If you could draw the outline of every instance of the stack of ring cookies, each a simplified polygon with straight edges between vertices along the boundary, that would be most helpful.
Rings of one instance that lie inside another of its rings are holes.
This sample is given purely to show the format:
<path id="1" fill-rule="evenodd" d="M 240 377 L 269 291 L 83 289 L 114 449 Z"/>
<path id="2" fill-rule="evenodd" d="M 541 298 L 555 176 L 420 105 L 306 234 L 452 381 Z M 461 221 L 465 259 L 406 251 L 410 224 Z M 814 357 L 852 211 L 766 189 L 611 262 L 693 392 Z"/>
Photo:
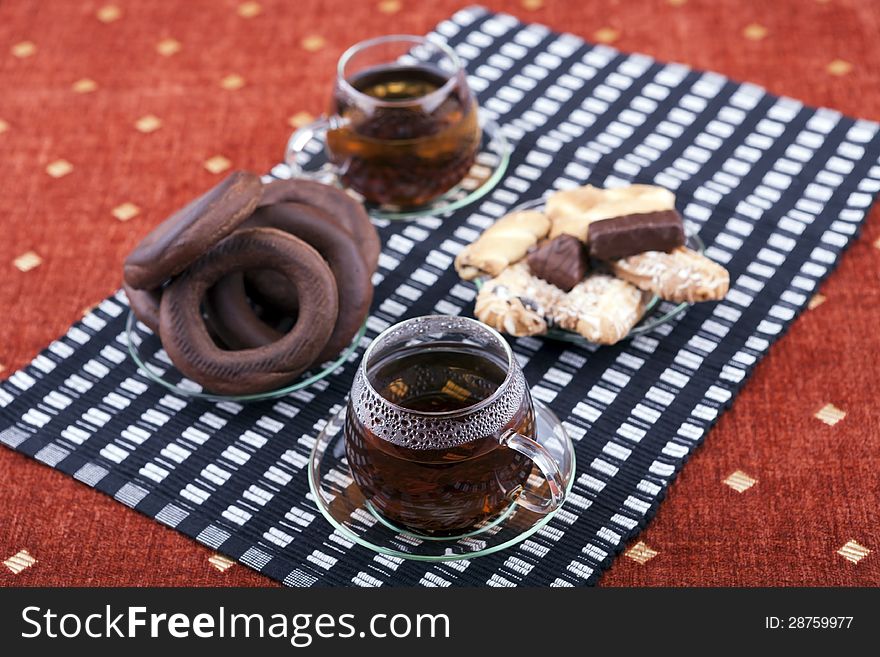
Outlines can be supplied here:
<path id="1" fill-rule="evenodd" d="M 264 185 L 256 174 L 239 170 L 180 210 L 149 233 L 125 260 L 123 286 L 135 316 L 158 335 L 170 359 L 183 374 L 214 393 L 236 395 L 258 393 L 282 387 L 313 366 L 333 359 L 349 345 L 367 316 L 373 296 L 372 275 L 376 268 L 381 247 L 378 235 L 361 204 L 339 189 L 307 180 L 277 181 Z"/>

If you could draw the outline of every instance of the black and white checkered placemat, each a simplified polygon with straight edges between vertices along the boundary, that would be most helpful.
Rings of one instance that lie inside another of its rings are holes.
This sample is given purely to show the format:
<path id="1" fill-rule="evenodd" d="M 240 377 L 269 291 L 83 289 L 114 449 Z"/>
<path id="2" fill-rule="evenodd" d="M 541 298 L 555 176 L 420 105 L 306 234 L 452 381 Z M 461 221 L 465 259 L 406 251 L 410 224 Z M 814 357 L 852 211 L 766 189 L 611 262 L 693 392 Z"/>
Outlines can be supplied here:
<path id="1" fill-rule="evenodd" d="M 124 323 L 127 310 L 122 294 L 108 299 L 0 387 L 0 441 L 288 585 L 574 585 L 594 583 L 616 553 L 653 515 L 670 481 L 741 387 L 758 360 L 793 321 L 855 235 L 880 187 L 878 125 L 768 94 L 760 87 L 618 51 L 471 7 L 442 22 L 434 31 L 465 59 L 484 112 L 504 126 L 517 145 L 508 175 L 488 198 L 449 217 L 381 227 L 384 248 L 367 339 L 401 318 L 430 313 L 470 313 L 475 293 L 472 286 L 459 281 L 450 264 L 458 250 L 510 207 L 555 188 L 589 183 L 608 186 L 651 181 L 676 191 L 679 210 L 699 230 L 709 255 L 729 268 L 733 286 L 724 302 L 695 306 L 676 322 L 619 346 L 590 349 L 530 338 L 513 343 L 535 395 L 559 413 L 576 443 L 579 469 L 573 491 L 562 510 L 546 527 L 517 547 L 472 561 L 427 565 L 374 554 L 332 531 L 309 499 L 305 468 L 314 437 L 345 396 L 360 352 L 331 377 L 284 400 L 254 404 L 212 403 L 175 397 L 140 374 L 126 353 Z"/>

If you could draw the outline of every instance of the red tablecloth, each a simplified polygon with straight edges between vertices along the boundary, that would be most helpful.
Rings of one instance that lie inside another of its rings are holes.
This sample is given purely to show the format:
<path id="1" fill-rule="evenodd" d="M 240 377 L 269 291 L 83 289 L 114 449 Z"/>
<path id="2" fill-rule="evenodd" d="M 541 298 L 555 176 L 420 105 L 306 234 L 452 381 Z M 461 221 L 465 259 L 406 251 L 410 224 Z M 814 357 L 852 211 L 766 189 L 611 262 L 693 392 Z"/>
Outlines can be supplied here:
<path id="1" fill-rule="evenodd" d="M 145 231 L 218 177 L 204 168 L 207 160 L 221 155 L 234 167 L 263 171 L 279 160 L 291 123 L 324 109 L 337 55 L 351 42 L 388 32 L 422 33 L 463 5 L 460 1 L 241 0 L 51 0 L 0 4 L 0 318 L 0 371 L 21 367 L 90 306 L 119 287 L 122 258 Z M 656 520 L 602 580 L 602 585 L 880 585 L 880 423 L 876 390 L 880 357 L 880 229 L 877 213 L 807 313 L 767 358 L 673 487 Z M 773 91 L 875 120 L 880 117 L 880 4 L 871 0 L 640 0 L 636 1 L 486 0 L 486 6 L 618 47 L 756 82 Z M 268 585 L 272 582 L 242 566 L 215 559 L 208 549 L 21 455 L 0 448 L 0 561 L 19 554 L 0 569 L 0 585 Z M 832 426 L 814 415 L 829 403 L 846 415 Z M 725 481 L 754 485 L 739 493 Z"/>

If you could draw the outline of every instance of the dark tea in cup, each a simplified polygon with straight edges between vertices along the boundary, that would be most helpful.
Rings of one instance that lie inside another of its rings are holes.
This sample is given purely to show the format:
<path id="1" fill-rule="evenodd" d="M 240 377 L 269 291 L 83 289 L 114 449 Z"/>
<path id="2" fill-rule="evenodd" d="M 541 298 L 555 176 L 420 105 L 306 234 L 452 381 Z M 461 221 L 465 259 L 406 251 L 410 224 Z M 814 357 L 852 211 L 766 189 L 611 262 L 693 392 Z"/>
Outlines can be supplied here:
<path id="1" fill-rule="evenodd" d="M 375 512 L 399 528 L 430 536 L 451 536 L 472 530 L 501 513 L 515 501 L 543 513 L 558 505 L 559 499 L 535 501 L 535 493 L 523 494 L 535 464 L 544 473 L 551 488 L 560 490 L 558 469 L 550 456 L 534 441 L 535 417 L 526 381 L 507 344 L 495 331 L 471 319 L 433 316 L 406 321 L 380 335 L 368 351 L 354 381 L 345 422 L 346 455 L 355 482 Z"/>
<path id="2" fill-rule="evenodd" d="M 426 37 L 407 35 L 390 35 L 364 41 L 349 48 L 339 60 L 330 113 L 296 130 L 289 139 L 284 159 L 293 177 L 304 174 L 300 164 L 306 145 L 320 133 L 326 133 L 325 145 L 331 168 L 344 186 L 359 193 L 367 202 L 393 210 L 411 210 L 427 205 L 453 188 L 467 176 L 479 150 L 481 138 L 476 101 L 468 85 L 465 70 L 455 51 L 445 44 Z"/>
<path id="3" fill-rule="evenodd" d="M 481 139 L 476 106 L 467 84 L 430 65 L 388 65 L 370 68 L 356 73 L 336 89 L 333 111 L 341 118 L 340 127 L 327 131 L 328 153 L 337 167 L 344 184 L 356 190 L 372 203 L 405 207 L 424 205 L 453 187 L 464 178 L 473 164 Z"/>

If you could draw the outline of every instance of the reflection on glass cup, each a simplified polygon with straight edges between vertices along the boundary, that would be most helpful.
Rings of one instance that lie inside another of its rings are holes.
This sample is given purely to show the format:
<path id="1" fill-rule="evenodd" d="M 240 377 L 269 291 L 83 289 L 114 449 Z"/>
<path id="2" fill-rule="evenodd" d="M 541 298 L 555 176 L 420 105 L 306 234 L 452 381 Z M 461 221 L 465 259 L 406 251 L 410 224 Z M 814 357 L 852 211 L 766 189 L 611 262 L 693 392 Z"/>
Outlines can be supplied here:
<path id="1" fill-rule="evenodd" d="M 290 139 L 286 161 L 296 170 L 295 156 L 317 131 L 325 130 L 327 152 L 343 184 L 357 191 L 370 203 L 403 208 L 414 208 L 428 203 L 448 191 L 464 178 L 474 161 L 481 139 L 475 99 L 467 84 L 465 69 L 456 53 L 446 45 L 420 36 L 390 35 L 361 42 L 348 49 L 339 60 L 330 115 L 300 129 Z"/>
<path id="2" fill-rule="evenodd" d="M 498 515 L 514 502 L 541 514 L 557 509 L 564 496 L 564 485 L 555 459 L 535 440 L 535 417 L 526 380 L 506 341 L 494 330 L 475 320 L 460 317 L 428 316 L 404 321 L 386 330 L 373 341 L 357 371 L 350 396 L 345 425 L 346 453 L 355 482 L 375 511 L 397 527 L 427 535 L 448 536 L 474 529 Z M 534 465 L 538 467 L 547 483 L 538 489 L 529 480 Z"/>

